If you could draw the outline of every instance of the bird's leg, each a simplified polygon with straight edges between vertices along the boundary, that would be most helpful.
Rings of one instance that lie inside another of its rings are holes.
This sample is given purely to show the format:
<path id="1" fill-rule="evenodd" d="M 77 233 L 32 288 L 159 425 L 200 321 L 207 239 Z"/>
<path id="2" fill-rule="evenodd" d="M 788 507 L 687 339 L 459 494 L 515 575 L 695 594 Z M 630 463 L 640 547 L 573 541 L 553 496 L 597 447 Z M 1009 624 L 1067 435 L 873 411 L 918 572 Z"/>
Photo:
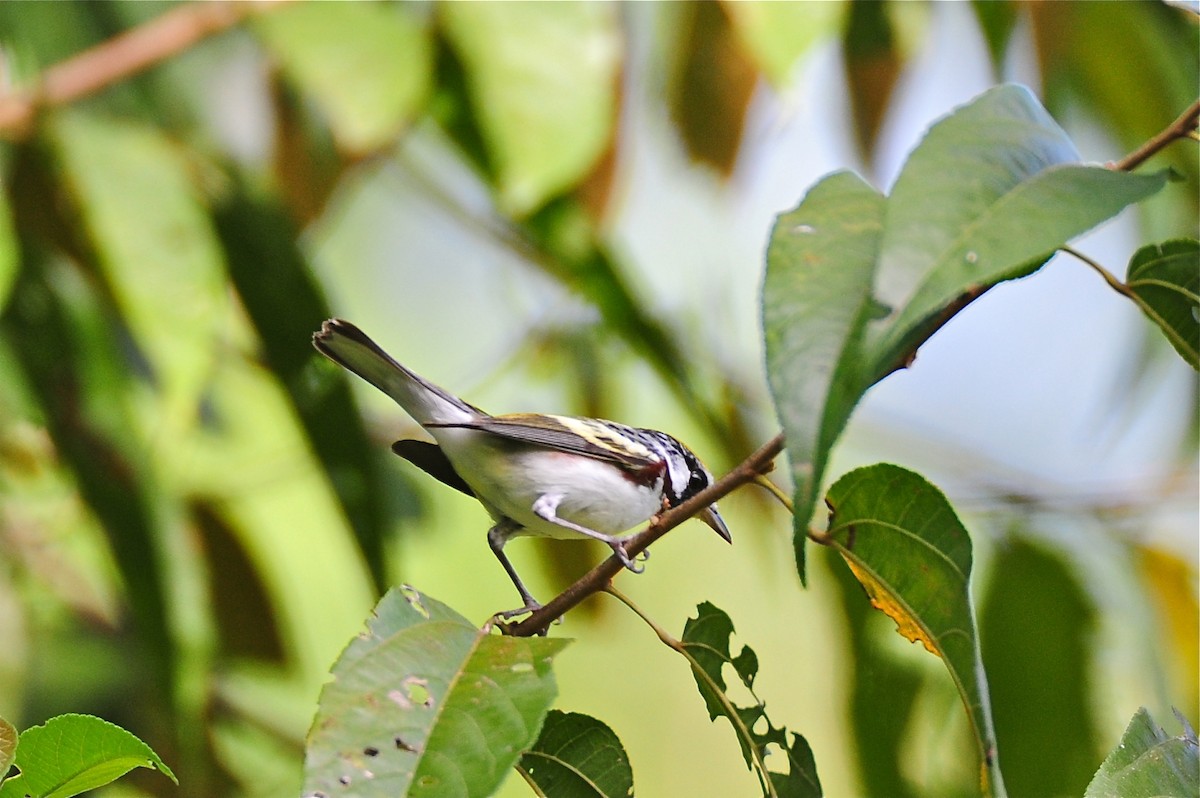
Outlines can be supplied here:
<path id="1" fill-rule="evenodd" d="M 617 537 L 601 533 L 559 517 L 556 511 L 563 497 L 557 494 L 543 494 L 534 503 L 531 508 L 535 514 L 544 520 L 583 535 L 603 542 L 610 547 L 621 562 L 630 572 L 639 573 L 644 572 L 644 566 L 638 565 L 636 561 L 629 556 L 625 549 L 623 540 Z"/>
<path id="2" fill-rule="evenodd" d="M 532 612 L 541 608 L 541 604 L 537 602 L 521 580 L 513 566 L 503 551 L 503 547 L 516 531 L 520 529 L 520 525 L 511 519 L 505 518 L 491 528 L 488 533 L 489 546 L 509 576 L 512 582 L 518 591 L 524 603 L 523 607 L 498 613 L 497 616 L 506 619 Z"/>

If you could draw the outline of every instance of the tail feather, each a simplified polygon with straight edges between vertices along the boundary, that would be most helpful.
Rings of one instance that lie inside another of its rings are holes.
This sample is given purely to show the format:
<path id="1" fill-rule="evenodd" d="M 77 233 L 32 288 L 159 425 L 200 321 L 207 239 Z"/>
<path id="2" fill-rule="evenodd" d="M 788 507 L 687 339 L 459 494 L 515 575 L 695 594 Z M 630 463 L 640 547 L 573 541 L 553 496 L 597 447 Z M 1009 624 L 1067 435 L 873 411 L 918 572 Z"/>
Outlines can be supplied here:
<path id="1" fill-rule="evenodd" d="M 397 362 L 355 325 L 339 319 L 331 319 L 324 322 L 321 330 L 313 334 L 313 345 L 322 354 L 375 386 L 394 400 L 421 425 L 463 422 L 486 414 L 409 370 Z"/>

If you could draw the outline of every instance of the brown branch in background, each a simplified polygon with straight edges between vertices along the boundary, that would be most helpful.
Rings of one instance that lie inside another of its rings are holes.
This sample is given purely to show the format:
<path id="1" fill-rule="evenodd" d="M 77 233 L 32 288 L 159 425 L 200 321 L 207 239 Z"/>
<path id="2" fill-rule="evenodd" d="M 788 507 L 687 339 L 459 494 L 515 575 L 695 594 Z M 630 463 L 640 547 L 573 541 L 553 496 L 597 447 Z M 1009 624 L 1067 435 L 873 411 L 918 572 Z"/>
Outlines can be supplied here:
<path id="1" fill-rule="evenodd" d="M 29 135 L 36 116 L 41 109 L 65 105 L 95 93 L 176 55 L 202 40 L 231 28 L 253 13 L 269 9 L 279 3 L 215 1 L 211 2 L 196 2 L 174 8 L 159 16 L 46 69 L 33 87 L 23 90 L 12 90 L 0 97 L 0 137 L 16 141 Z"/>
<path id="2" fill-rule="evenodd" d="M 1131 171 L 1177 139 L 1190 138 L 1200 125 L 1200 100 L 1197 100 L 1175 120 L 1162 131 L 1147 141 L 1131 153 L 1112 165 L 1114 170 Z"/>
<path id="3" fill-rule="evenodd" d="M 645 530 L 632 537 L 624 547 L 631 557 L 643 551 L 669 531 L 742 485 L 755 481 L 758 476 L 770 470 L 774 460 L 784 449 L 784 435 L 779 433 L 719 480 L 681 504 L 665 512 Z M 540 633 L 555 620 L 593 594 L 605 590 L 613 577 L 624 568 L 615 554 L 598 565 L 541 608 L 520 622 L 504 628 L 507 633 L 518 636 L 530 636 Z"/>

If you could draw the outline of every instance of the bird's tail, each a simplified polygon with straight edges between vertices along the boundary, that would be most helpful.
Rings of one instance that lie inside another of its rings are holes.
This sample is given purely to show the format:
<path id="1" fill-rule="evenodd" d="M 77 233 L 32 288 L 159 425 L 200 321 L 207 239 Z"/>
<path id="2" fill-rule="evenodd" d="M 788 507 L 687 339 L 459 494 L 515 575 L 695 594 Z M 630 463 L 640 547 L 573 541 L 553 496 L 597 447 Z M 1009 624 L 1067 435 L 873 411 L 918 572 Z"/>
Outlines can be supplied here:
<path id="1" fill-rule="evenodd" d="M 486 414 L 409 370 L 397 362 L 354 324 L 338 319 L 324 321 L 321 330 L 313 334 L 313 344 L 322 354 L 375 386 L 394 400 L 421 425 L 462 423 Z"/>

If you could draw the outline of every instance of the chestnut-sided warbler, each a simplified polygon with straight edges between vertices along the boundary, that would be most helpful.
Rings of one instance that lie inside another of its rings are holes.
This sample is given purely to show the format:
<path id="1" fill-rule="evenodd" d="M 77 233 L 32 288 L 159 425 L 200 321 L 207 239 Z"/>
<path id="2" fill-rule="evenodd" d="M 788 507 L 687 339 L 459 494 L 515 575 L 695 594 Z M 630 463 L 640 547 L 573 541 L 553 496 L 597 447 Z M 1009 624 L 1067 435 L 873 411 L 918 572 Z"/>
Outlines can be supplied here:
<path id="1" fill-rule="evenodd" d="M 509 539 L 523 535 L 600 540 L 609 546 L 629 571 L 642 571 L 625 550 L 623 533 L 708 487 L 713 478 L 695 455 L 674 437 L 655 430 L 635 428 L 605 420 L 527 413 L 491 416 L 400 365 L 352 323 L 332 318 L 313 337 L 314 346 L 324 355 L 369 382 L 393 399 L 436 440 L 436 444 L 406 439 L 393 444 L 393 451 L 444 483 L 478 499 L 496 522 L 488 533 L 488 542 L 521 596 L 524 606 L 509 615 L 539 608 L 502 549 Z M 698 516 L 728 542 L 732 539 L 714 503 Z"/>

